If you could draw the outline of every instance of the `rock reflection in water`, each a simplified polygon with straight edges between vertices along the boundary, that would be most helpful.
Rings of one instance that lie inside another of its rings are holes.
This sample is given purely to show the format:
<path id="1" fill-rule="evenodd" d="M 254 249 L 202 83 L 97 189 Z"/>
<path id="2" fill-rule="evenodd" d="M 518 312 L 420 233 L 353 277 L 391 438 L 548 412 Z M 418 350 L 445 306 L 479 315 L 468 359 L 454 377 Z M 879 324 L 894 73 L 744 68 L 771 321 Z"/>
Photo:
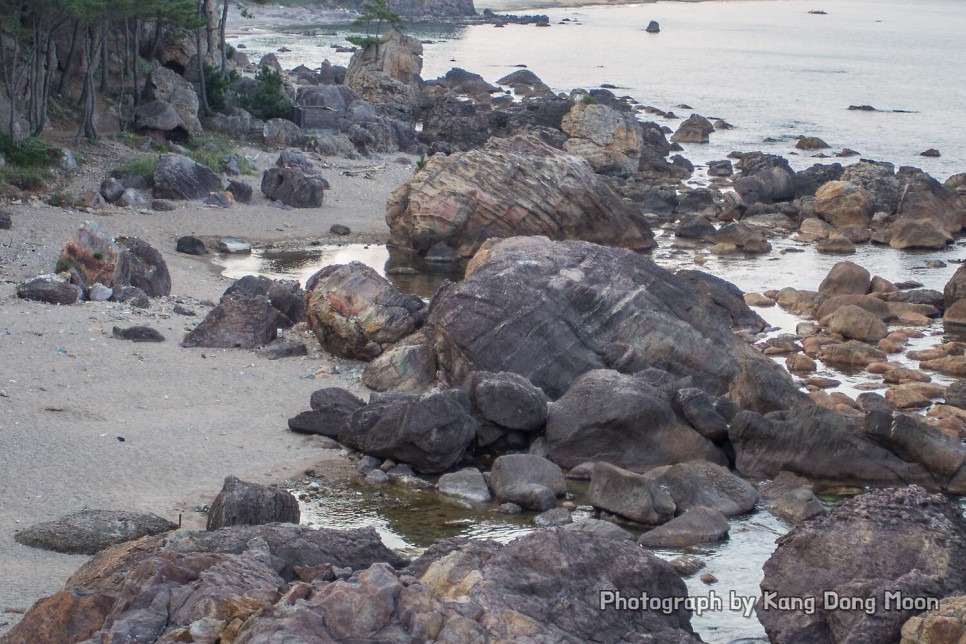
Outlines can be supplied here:
<path id="1" fill-rule="evenodd" d="M 213 262 L 222 268 L 223 276 L 236 279 L 246 275 L 261 275 L 274 279 L 296 279 L 303 284 L 316 272 L 325 266 L 358 261 L 374 268 L 402 292 L 429 300 L 445 280 L 456 281 L 462 279 L 466 265 L 465 261 L 454 263 L 432 263 L 410 251 L 399 249 L 388 249 L 384 246 L 375 244 L 348 244 L 286 248 L 256 248 L 248 255 L 228 255 L 216 257 Z"/>

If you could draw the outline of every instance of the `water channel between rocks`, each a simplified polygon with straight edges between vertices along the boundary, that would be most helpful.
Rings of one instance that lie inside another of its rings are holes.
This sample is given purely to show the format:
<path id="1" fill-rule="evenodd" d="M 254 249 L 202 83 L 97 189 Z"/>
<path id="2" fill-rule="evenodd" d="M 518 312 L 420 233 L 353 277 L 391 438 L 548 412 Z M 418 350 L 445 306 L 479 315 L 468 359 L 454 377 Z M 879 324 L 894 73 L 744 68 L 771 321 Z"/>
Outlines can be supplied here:
<path id="1" fill-rule="evenodd" d="M 374 526 L 388 546 L 412 557 L 439 538 L 459 536 L 507 541 L 533 530 L 532 514 L 509 516 L 495 512 L 493 504 L 469 509 L 463 503 L 446 501 L 434 492 L 391 486 L 378 487 L 352 483 L 324 485 L 316 496 L 301 495 L 303 523 L 310 526 L 344 528 Z M 835 263 L 846 258 L 891 281 L 915 280 L 940 292 L 966 254 L 962 246 L 920 253 L 863 245 L 851 256 L 817 254 L 813 246 L 773 238 L 773 252 L 763 256 L 707 256 L 704 265 L 694 265 L 695 250 L 676 248 L 672 237 L 662 234 L 651 257 L 668 270 L 698 268 L 734 283 L 747 294 L 786 287 L 814 290 Z M 692 624 L 701 637 L 709 642 L 768 641 L 756 616 L 730 604 L 731 596 L 758 598 L 763 565 L 774 550 L 775 540 L 790 528 L 759 505 L 757 512 L 732 519 L 728 540 L 685 550 L 656 550 L 656 554 L 668 560 L 685 552 L 697 554 L 708 567 L 685 580 L 693 598 L 721 598 L 722 608 L 692 615 Z M 375 268 L 401 290 L 428 300 L 443 281 L 461 279 L 465 265 L 430 264 L 406 252 L 391 252 L 382 245 L 348 244 L 256 249 L 249 255 L 221 255 L 214 260 L 228 278 L 257 274 L 276 279 L 297 279 L 302 283 L 323 266 L 359 261 Z M 843 383 L 836 390 L 853 397 L 862 392 L 858 386 L 881 381 L 880 377 L 861 371 L 848 373 L 819 364 L 816 375 L 834 378 Z M 772 326 L 767 335 L 793 334 L 803 318 L 775 307 L 755 310 Z M 575 521 L 592 515 L 587 503 L 585 483 L 567 481 L 576 506 Z M 907 351 L 926 348 L 944 340 L 941 320 L 923 330 L 926 337 L 912 340 Z M 711 586 L 699 580 L 706 571 L 719 580 Z M 915 369 L 916 365 L 902 355 L 889 356 Z M 947 265 L 928 269 L 927 260 L 942 260 Z M 948 384 L 951 379 L 932 373 L 933 382 Z M 833 506 L 841 497 L 821 497 L 826 506 Z"/>

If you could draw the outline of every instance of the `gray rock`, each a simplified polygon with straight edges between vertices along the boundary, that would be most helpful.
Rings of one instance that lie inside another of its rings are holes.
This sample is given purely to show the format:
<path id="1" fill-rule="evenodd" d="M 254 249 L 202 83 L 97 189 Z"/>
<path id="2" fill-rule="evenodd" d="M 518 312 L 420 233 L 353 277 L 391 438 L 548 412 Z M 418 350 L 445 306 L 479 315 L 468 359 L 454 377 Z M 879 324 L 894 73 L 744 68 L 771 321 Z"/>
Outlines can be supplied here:
<path id="1" fill-rule="evenodd" d="M 222 187 L 221 179 L 208 168 L 186 157 L 175 154 L 165 154 L 159 159 L 154 175 L 154 188 L 153 195 L 155 199 L 192 200 L 198 200 L 206 198 L 211 192 L 221 191 Z"/>
<path id="2" fill-rule="evenodd" d="M 277 338 L 267 345 L 256 350 L 256 355 L 270 360 L 274 360 L 292 357 L 306 356 L 308 352 L 305 343 L 300 340 L 292 338 Z"/>
<path id="3" fill-rule="evenodd" d="M 220 191 L 211 193 L 202 201 L 206 205 L 223 208 L 229 208 L 232 206 L 232 202 L 225 192 Z"/>
<path id="4" fill-rule="evenodd" d="M 439 389 L 420 396 L 400 394 L 374 400 L 351 415 L 338 435 L 338 442 L 367 454 L 410 464 L 418 471 L 431 474 L 445 471 L 458 462 L 475 438 L 478 422 L 469 414 L 469 403 L 464 392 L 460 390 L 445 390 Z"/>
<path id="5" fill-rule="evenodd" d="M 540 430 L 546 424 L 548 398 L 542 391 L 520 375 L 508 372 L 493 373 L 485 372 L 473 372 L 464 385 L 469 392 L 472 403 L 484 419 L 505 428 L 526 431 Z"/>
<path id="6" fill-rule="evenodd" d="M 660 26 L 657 21 L 651 20 L 645 29 L 646 33 L 660 33 Z"/>
<path id="7" fill-rule="evenodd" d="M 351 229 L 347 226 L 339 224 L 333 224 L 330 228 L 330 233 L 333 234 L 343 236 L 351 234 Z"/>
<path id="8" fill-rule="evenodd" d="M 12 218 L 10 213 L 4 211 L 0 211 L 0 230 L 8 230 L 12 228 Z"/>
<path id="9" fill-rule="evenodd" d="M 253 190 L 251 186 L 244 182 L 239 180 L 230 181 L 226 192 L 230 192 L 234 198 L 236 202 L 243 204 L 248 204 L 251 202 L 253 194 Z"/>
<path id="10" fill-rule="evenodd" d="M 187 334 L 181 344 L 185 347 L 206 347 L 254 349 L 268 344 L 276 338 L 281 314 L 272 304 L 267 296 L 259 295 L 252 297 L 231 296 L 224 297 L 215 308 L 211 310 L 200 324 Z"/>
<path id="11" fill-rule="evenodd" d="M 556 507 L 539 514 L 533 518 L 533 523 L 538 527 L 545 528 L 565 526 L 574 523 L 570 511 L 562 507 Z"/>
<path id="12" fill-rule="evenodd" d="M 322 206 L 326 183 L 320 178 L 307 175 L 301 170 L 294 168 L 281 168 L 276 167 L 267 169 L 262 177 L 261 190 L 270 200 L 277 201 L 295 208 L 317 208 Z"/>
<path id="13" fill-rule="evenodd" d="M 113 177 L 109 177 L 102 182 L 99 189 L 100 193 L 107 202 L 112 203 L 118 200 L 124 192 L 125 189 L 122 183 L 117 179 Z"/>
<path id="14" fill-rule="evenodd" d="M 588 532 L 597 536 L 618 540 L 634 541 L 635 537 L 632 533 L 622 528 L 611 522 L 598 519 L 588 518 L 565 525 L 563 529 L 574 531 Z"/>
<path id="15" fill-rule="evenodd" d="M 146 514 L 122 511 L 94 510 L 83 510 L 54 521 L 33 525 L 13 535 L 16 541 L 27 546 L 64 553 L 92 555 L 113 545 L 135 540 L 148 535 L 156 535 L 178 529 L 177 525 L 153 514 Z"/>
<path id="16" fill-rule="evenodd" d="M 417 333 L 401 341 L 382 353 L 367 364 L 362 376 L 363 384 L 375 391 L 397 391 L 405 393 L 422 393 L 430 389 L 436 382 L 437 363 L 434 349 L 421 334 Z"/>
<path id="17" fill-rule="evenodd" d="M 600 462 L 595 465 L 589 491 L 590 501 L 592 505 L 639 523 L 654 525 L 664 523 L 674 516 L 676 507 L 672 497 L 653 480 L 604 462 Z"/>
<path id="18" fill-rule="evenodd" d="M 512 485 L 531 483 L 539 484 L 552 490 L 556 496 L 562 496 L 566 491 L 566 482 L 560 467 L 546 459 L 532 454 L 509 454 L 498 457 L 493 463 L 491 470 L 489 482 L 496 497 L 502 499 L 504 495 L 504 489 Z"/>
<path id="19" fill-rule="evenodd" d="M 128 340 L 134 342 L 164 342 L 165 338 L 161 333 L 151 327 L 143 326 L 138 326 L 123 328 L 114 326 L 112 332 L 112 336 L 121 339 Z"/>
<path id="20" fill-rule="evenodd" d="M 522 513 L 522 507 L 514 503 L 502 503 L 497 510 L 501 513 L 509 515 L 514 515 Z"/>
<path id="21" fill-rule="evenodd" d="M 208 251 L 203 241 L 193 236 L 184 236 L 177 239 L 176 251 L 182 253 L 192 255 L 204 255 L 208 253 Z"/>
<path id="22" fill-rule="evenodd" d="M 556 495 L 549 487 L 535 483 L 516 483 L 510 485 L 502 486 L 496 500 L 506 503 L 514 504 L 524 509 L 543 512 L 556 506 Z"/>
<path id="23" fill-rule="evenodd" d="M 695 507 L 712 507 L 726 516 L 733 516 L 753 511 L 758 499 L 758 492 L 751 484 L 736 476 L 723 466 L 703 461 L 689 461 L 669 466 L 659 467 L 648 471 L 644 476 L 652 480 L 670 495 L 676 506 L 676 513 L 681 513 Z"/>
<path id="24" fill-rule="evenodd" d="M 129 188 L 124 190 L 121 196 L 116 202 L 119 206 L 133 208 L 144 208 L 148 205 L 147 201 L 141 192 L 132 188 Z"/>
<path id="25" fill-rule="evenodd" d="M 152 210 L 160 212 L 168 212 L 173 211 L 177 209 L 177 205 L 168 200 L 162 199 L 154 199 L 151 204 Z"/>
<path id="26" fill-rule="evenodd" d="M 301 129 L 294 123 L 285 119 L 278 118 L 274 118 L 265 122 L 263 129 L 263 133 L 264 141 L 267 146 L 279 148 L 284 147 L 299 146 L 303 144 L 307 138 Z"/>
<path id="27" fill-rule="evenodd" d="M 267 486 L 242 481 L 230 475 L 225 480 L 221 491 L 211 504 L 207 519 L 206 530 L 211 531 L 234 525 L 258 525 L 268 523 L 299 523 L 301 515 L 298 502 L 294 496 L 288 492 Z"/>
<path id="28" fill-rule="evenodd" d="M 91 286 L 88 296 L 89 300 L 97 302 L 110 300 L 114 293 L 113 289 L 100 283 L 96 283 Z"/>
<path id="29" fill-rule="evenodd" d="M 704 507 L 694 507 L 683 514 L 662 525 L 655 528 L 642 535 L 638 540 L 638 544 L 648 548 L 682 548 L 703 543 L 715 542 L 723 539 L 727 536 L 730 527 L 726 518 L 722 513 L 712 508 Z"/>
<path id="30" fill-rule="evenodd" d="M 22 285 L 17 287 L 17 294 L 18 298 L 53 304 L 65 305 L 72 304 L 81 299 L 83 293 L 82 289 L 62 277 L 52 274 L 46 274 L 29 279 Z"/>
<path id="31" fill-rule="evenodd" d="M 811 519 L 799 525 L 778 541 L 778 547 L 765 564 L 761 590 L 779 597 L 824 597 L 833 592 L 839 597 L 871 598 L 877 610 L 829 610 L 816 601 L 816 610 L 767 610 L 759 604 L 756 611 L 771 641 L 843 641 L 898 642 L 903 623 L 918 612 L 886 601 L 886 592 L 909 598 L 940 598 L 960 593 L 966 582 L 966 527 L 960 508 L 941 495 L 932 495 L 915 485 L 863 494 L 844 502 L 827 515 Z"/>
<path id="32" fill-rule="evenodd" d="M 796 524 L 811 518 L 825 513 L 825 509 L 809 487 L 803 486 L 783 493 L 767 506 L 768 511 L 789 523 Z"/>
<path id="33" fill-rule="evenodd" d="M 126 303 L 130 306 L 137 308 L 147 308 L 150 304 L 149 296 L 141 289 L 134 286 L 126 285 L 114 290 L 114 300 L 118 302 Z"/>
<path id="34" fill-rule="evenodd" d="M 706 567 L 706 563 L 699 558 L 693 555 L 682 555 L 673 559 L 669 562 L 676 572 L 683 577 L 687 577 L 696 573 Z"/>
<path id="35" fill-rule="evenodd" d="M 442 475 L 436 485 L 440 493 L 476 503 L 487 503 L 492 500 L 492 496 L 482 474 L 475 468 L 465 468 L 456 472 Z"/>

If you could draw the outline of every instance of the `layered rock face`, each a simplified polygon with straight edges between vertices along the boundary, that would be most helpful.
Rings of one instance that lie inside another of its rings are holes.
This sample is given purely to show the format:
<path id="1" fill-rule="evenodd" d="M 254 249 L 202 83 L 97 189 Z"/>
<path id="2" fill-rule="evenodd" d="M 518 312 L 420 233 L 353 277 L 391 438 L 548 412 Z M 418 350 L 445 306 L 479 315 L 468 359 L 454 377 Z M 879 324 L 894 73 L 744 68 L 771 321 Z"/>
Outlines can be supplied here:
<path id="1" fill-rule="evenodd" d="M 454 382 L 462 382 L 471 371 L 510 371 L 524 376 L 554 399 L 563 395 L 578 376 L 591 370 L 611 368 L 632 372 L 654 367 L 679 377 L 690 377 L 695 385 L 716 396 L 730 391 L 742 407 L 759 408 L 766 397 L 788 403 L 800 396 L 786 372 L 742 341 L 731 330 L 733 314 L 688 282 L 657 266 L 652 260 L 633 252 L 581 242 L 553 242 L 542 236 L 489 241 L 471 261 L 464 281 L 439 290 L 430 308 L 428 327 L 436 348 L 439 365 Z"/>
<path id="2" fill-rule="evenodd" d="M 436 155 L 409 181 L 394 192 L 387 205 L 387 222 L 391 230 L 390 243 L 424 253 L 437 242 L 445 242 L 465 257 L 471 256 L 488 238 L 528 235 L 544 235 L 552 239 L 581 239 L 601 244 L 644 250 L 655 246 L 651 230 L 637 211 L 623 201 L 592 169 L 583 159 L 551 147 L 535 137 L 521 135 L 508 139 L 493 138 L 482 148 L 448 156 Z"/>
<path id="3" fill-rule="evenodd" d="M 390 29 L 385 35 L 385 41 L 381 44 L 362 48 L 354 54 L 348 66 L 344 83 L 361 97 L 372 104 L 386 116 L 412 122 L 419 113 L 419 90 L 422 83 L 420 76 L 422 69 L 422 45 L 420 41 Z"/>
<path id="4" fill-rule="evenodd" d="M 585 159 L 596 172 L 606 174 L 629 175 L 637 170 L 643 146 L 643 142 L 640 125 L 632 115 L 618 112 L 602 104 L 592 104 L 577 102 L 563 119 L 561 128 L 570 137 L 564 144 L 564 149 Z"/>

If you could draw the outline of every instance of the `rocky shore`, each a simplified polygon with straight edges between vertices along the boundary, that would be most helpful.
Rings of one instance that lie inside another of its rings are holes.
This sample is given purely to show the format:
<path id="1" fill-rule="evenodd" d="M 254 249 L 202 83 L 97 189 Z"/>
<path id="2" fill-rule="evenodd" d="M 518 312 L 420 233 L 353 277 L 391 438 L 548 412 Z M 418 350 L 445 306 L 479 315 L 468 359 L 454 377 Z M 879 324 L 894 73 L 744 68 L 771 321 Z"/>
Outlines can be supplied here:
<path id="1" fill-rule="evenodd" d="M 432 82 L 421 79 L 421 43 L 392 31 L 384 43 L 359 50 L 347 68 L 294 69 L 285 73 L 297 120 L 256 118 L 238 105 L 201 119 L 190 81 L 166 66 L 152 72 L 136 126 L 144 136 L 168 142 L 147 182 L 100 167 L 64 178 L 84 196 L 68 208 L 45 205 L 28 194 L 13 195 L 0 220 L 2 248 L 0 426 L 4 531 L 0 543 L 3 642 L 114 640 L 252 642 L 281 637 L 302 641 L 698 641 L 685 600 L 692 559 L 664 562 L 650 550 L 697 546 L 726 540 L 733 518 L 767 507 L 792 527 L 766 565 L 755 610 L 771 641 L 957 641 L 962 635 L 964 518 L 945 494 L 966 494 L 966 345 L 953 338 L 966 324 L 966 269 L 959 268 L 941 291 L 877 276 L 850 260 L 837 263 L 814 292 L 786 283 L 752 294 L 701 270 L 668 271 L 646 254 L 665 235 L 699 267 L 710 256 L 766 257 L 779 237 L 845 258 L 866 243 L 901 252 L 954 245 L 966 222 L 966 174 L 941 183 L 920 170 L 875 160 L 821 163 L 796 173 L 783 157 L 742 150 L 699 169 L 681 155 L 681 143 L 700 145 L 728 124 L 693 114 L 674 130 L 640 117 L 654 110 L 604 89 L 556 94 L 526 69 L 494 82 L 459 68 Z M 264 484 L 305 477 L 324 495 L 326 482 L 357 477 L 363 486 L 418 488 L 472 508 L 531 515 L 536 531 L 507 544 L 467 539 L 439 541 L 413 561 L 387 549 L 373 530 L 308 530 L 290 493 Z M 378 241 L 436 264 L 467 263 L 463 280 L 444 283 L 429 302 L 400 291 L 376 270 L 359 263 L 323 267 L 305 283 L 251 276 L 232 282 L 213 272 L 204 255 L 246 251 L 249 245 L 330 238 Z M 214 169 L 190 158 L 178 140 L 218 131 L 245 142 Z M 822 365 L 882 375 L 875 388 L 852 399 L 814 373 Z M 774 336 L 754 308 L 777 305 L 802 319 L 794 336 Z M 663 600 L 643 610 L 602 610 L 603 592 Z M 585 480 L 592 518 L 574 522 L 569 480 Z M 906 346 L 940 318 L 949 336 L 913 353 Z M 863 492 L 829 512 L 815 494 L 848 488 Z M 258 90 L 244 76 L 233 83 L 229 100 Z M 234 171 L 243 158 L 255 167 L 251 176 Z M 956 379 L 948 386 L 934 384 L 930 372 Z M 821 141 L 802 139 L 800 149 L 819 149 Z"/>

